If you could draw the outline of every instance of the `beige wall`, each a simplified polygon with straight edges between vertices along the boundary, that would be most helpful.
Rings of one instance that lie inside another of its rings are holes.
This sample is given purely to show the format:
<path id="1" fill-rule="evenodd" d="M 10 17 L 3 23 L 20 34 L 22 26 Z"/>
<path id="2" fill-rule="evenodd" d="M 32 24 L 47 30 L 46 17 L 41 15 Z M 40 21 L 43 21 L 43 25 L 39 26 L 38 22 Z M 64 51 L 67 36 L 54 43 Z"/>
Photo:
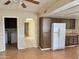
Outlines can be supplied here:
<path id="1" fill-rule="evenodd" d="M 18 19 L 18 25 L 17 23 L 18 29 L 18 47 L 19 49 L 23 49 L 26 48 L 26 44 L 24 36 L 24 23 L 26 18 L 31 17 L 36 21 L 37 21 L 37 17 L 36 14 L 31 13 L 29 12 L 30 13 L 23 11 L 25 12 L 19 11 L 15 11 L 11 10 L 7 11 L 9 10 L 0 10 L 0 50 L 2 51 L 3 48 L 5 51 L 5 47 L 4 49 L 5 46 L 3 46 L 5 42 L 2 41 L 4 41 L 4 37 L 3 30 L 4 29 L 3 26 L 4 26 L 3 23 L 3 17 L 6 16 L 17 17 Z M 34 42 L 37 42 L 37 38 L 38 40 L 37 35 L 37 22 L 35 22 L 35 27 L 36 25 L 35 30 L 35 34 L 36 34 L 34 38 Z M 33 44 L 37 46 L 39 44 L 35 43 Z"/>
<path id="2" fill-rule="evenodd" d="M 36 29 L 36 25 L 37 21 L 33 19 L 32 20 L 28 20 L 25 22 L 29 23 L 29 36 L 25 36 L 26 38 L 25 37 L 26 43 L 26 48 L 38 47 L 38 44 L 36 40 L 35 40 L 37 36 L 37 34 L 35 34 L 37 30 Z M 36 23 L 35 24 L 35 22 L 36 22 Z"/>
<path id="3" fill-rule="evenodd" d="M 76 31 L 79 35 L 79 19 L 76 19 Z"/>

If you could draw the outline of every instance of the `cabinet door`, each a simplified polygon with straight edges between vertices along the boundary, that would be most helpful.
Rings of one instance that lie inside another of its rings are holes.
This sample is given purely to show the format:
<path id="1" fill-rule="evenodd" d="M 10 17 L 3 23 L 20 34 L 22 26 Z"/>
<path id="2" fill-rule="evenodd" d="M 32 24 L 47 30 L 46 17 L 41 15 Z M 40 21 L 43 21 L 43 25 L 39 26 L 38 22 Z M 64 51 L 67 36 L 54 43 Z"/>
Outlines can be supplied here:
<path id="1" fill-rule="evenodd" d="M 65 44 L 66 46 L 77 45 L 78 45 L 78 40 L 77 36 L 66 36 L 66 38 L 65 42 L 66 40 Z"/>
<path id="2" fill-rule="evenodd" d="M 69 36 L 66 36 L 65 42 L 65 46 L 69 46 Z"/>
<path id="3" fill-rule="evenodd" d="M 42 32 L 43 26 L 43 21 L 41 17 L 39 20 L 39 45 L 42 49 L 44 44 L 43 41 L 43 30 Z"/>
<path id="4" fill-rule="evenodd" d="M 70 19 L 70 29 L 75 29 L 75 19 Z"/>
<path id="5" fill-rule="evenodd" d="M 43 48 L 50 48 L 50 43 L 51 45 L 50 40 L 50 33 L 48 32 L 44 32 L 43 35 Z"/>
<path id="6" fill-rule="evenodd" d="M 43 44 L 44 42 L 43 48 L 50 48 L 51 46 L 51 42 L 50 44 L 51 40 L 51 28 L 50 30 L 51 22 L 50 24 L 51 20 L 49 19 L 43 19 L 43 24 L 42 22 L 43 26 L 43 30 L 42 28 L 43 34 L 42 32 L 43 36 Z"/>
<path id="7" fill-rule="evenodd" d="M 75 29 L 75 19 L 64 19 L 63 18 L 62 23 L 66 23 L 66 29 Z"/>

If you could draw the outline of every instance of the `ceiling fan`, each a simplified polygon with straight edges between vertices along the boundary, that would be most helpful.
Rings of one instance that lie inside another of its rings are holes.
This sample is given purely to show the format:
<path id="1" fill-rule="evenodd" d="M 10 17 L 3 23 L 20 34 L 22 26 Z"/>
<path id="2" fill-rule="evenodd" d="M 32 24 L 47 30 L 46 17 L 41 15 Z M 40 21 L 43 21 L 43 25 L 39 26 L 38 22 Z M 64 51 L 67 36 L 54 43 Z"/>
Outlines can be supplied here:
<path id="1" fill-rule="evenodd" d="M 23 8 L 26 8 L 27 7 L 23 1 L 27 1 L 35 4 L 39 4 L 41 2 L 34 0 L 12 0 L 13 2 L 20 3 Z M 5 5 L 9 5 L 11 2 L 11 0 L 7 0 L 4 4 Z"/>

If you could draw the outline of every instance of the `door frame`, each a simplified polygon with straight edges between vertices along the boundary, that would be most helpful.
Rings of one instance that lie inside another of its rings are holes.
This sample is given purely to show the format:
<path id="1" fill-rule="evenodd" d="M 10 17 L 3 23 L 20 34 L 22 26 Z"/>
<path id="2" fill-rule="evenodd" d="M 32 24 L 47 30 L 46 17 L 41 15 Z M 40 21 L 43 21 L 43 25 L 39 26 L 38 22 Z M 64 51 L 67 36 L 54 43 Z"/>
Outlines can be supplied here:
<path id="1" fill-rule="evenodd" d="M 17 22 L 17 49 L 19 49 L 18 46 L 19 46 L 18 41 L 18 23 L 19 17 L 15 16 L 3 16 L 3 39 L 4 47 L 4 51 L 6 51 L 5 39 L 5 18 L 16 18 Z"/>

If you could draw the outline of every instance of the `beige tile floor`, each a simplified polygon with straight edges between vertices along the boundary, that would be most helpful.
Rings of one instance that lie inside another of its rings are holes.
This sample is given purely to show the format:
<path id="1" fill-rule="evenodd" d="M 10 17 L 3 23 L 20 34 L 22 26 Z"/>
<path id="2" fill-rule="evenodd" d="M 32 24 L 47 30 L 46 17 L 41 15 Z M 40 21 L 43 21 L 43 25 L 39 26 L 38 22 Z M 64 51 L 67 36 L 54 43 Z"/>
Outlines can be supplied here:
<path id="1" fill-rule="evenodd" d="M 42 51 L 38 48 L 31 48 L 23 50 L 19 50 L 19 51 L 13 48 L 9 48 L 6 52 L 1 52 L 0 55 L 0 59 L 79 59 L 79 47 L 76 47 L 72 48 L 66 48 L 65 50 L 55 51 Z"/>

